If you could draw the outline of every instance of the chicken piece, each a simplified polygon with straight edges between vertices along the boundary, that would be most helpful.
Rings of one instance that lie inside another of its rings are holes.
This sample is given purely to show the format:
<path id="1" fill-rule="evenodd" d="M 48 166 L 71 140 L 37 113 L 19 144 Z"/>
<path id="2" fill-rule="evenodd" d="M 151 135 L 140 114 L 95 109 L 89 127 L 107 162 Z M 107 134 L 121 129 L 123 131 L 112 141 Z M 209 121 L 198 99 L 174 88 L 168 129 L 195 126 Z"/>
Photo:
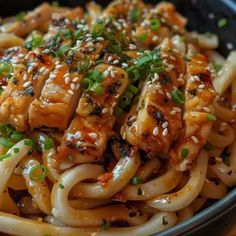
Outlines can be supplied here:
<path id="1" fill-rule="evenodd" d="M 206 142 L 212 127 L 213 122 L 216 118 L 212 115 L 213 111 L 212 104 L 215 96 L 215 92 L 212 85 L 210 72 L 208 68 L 208 61 L 206 57 L 201 54 L 196 53 L 187 64 L 186 82 L 185 95 L 185 110 L 183 118 L 184 122 L 184 127 L 180 134 L 179 138 L 170 151 L 171 161 L 179 171 L 184 171 L 190 168 L 202 147 Z"/>
<path id="2" fill-rule="evenodd" d="M 2 32 L 11 33 L 13 33 L 18 36 L 24 36 L 36 29 L 41 25 L 43 25 L 50 21 L 51 19 L 52 14 L 56 12 L 60 12 L 65 11 L 65 9 L 51 6 L 47 3 L 43 3 L 32 11 L 27 14 L 26 15 L 22 21 L 18 21 L 13 23 L 7 23 L 2 26 L 1 29 Z"/>
<path id="3" fill-rule="evenodd" d="M 96 95 L 91 92 L 84 92 L 79 102 L 76 112 L 76 116 L 63 136 L 62 143 L 58 149 L 58 153 L 55 157 L 56 161 L 58 164 L 57 168 L 63 169 L 74 163 L 82 163 L 87 162 L 100 161 L 108 140 L 112 134 L 112 128 L 116 117 L 113 114 L 113 108 L 119 100 L 120 95 L 124 92 L 128 83 L 127 73 L 123 69 L 113 66 L 112 69 L 109 65 L 101 64 L 94 69 L 103 72 L 104 77 L 102 81 L 103 93 L 99 95 Z"/>
<path id="4" fill-rule="evenodd" d="M 36 50 L 28 53 L 26 57 L 26 66 L 22 64 L 17 65 L 14 69 L 14 74 L 0 98 L 0 122 L 7 123 L 13 125 L 17 129 L 21 131 L 25 131 L 28 127 L 27 120 L 28 122 L 28 109 L 33 99 L 39 97 L 41 90 L 48 75 L 54 66 L 54 63 L 51 57 L 42 54 L 39 48 Z"/>
<path id="5" fill-rule="evenodd" d="M 134 36 L 141 45 L 146 47 L 154 45 L 158 45 L 163 39 L 167 37 L 171 37 L 177 32 L 182 34 L 185 30 L 184 28 L 187 22 L 186 18 L 185 18 L 177 12 L 175 7 L 172 3 L 163 2 L 158 4 L 155 8 L 150 10 L 150 12 L 145 18 L 142 22 L 137 28 Z"/>
<path id="6" fill-rule="evenodd" d="M 74 113 L 79 98 L 81 93 L 80 89 L 80 82 L 83 75 L 77 72 L 69 73 L 69 68 L 67 64 L 63 63 L 64 64 L 58 64 L 55 69 L 50 75 L 43 88 L 39 99 L 35 99 L 31 104 L 29 108 L 29 124 L 31 129 L 44 126 L 47 127 L 58 128 L 64 131 L 67 127 L 70 119 Z"/>
<path id="7" fill-rule="evenodd" d="M 169 51 L 169 48 L 174 48 L 170 40 L 164 40 L 161 46 L 159 60 L 160 62 L 164 62 L 165 67 L 164 71 L 158 74 L 154 73 L 151 78 L 146 80 L 144 85 L 137 105 L 131 108 L 121 129 L 121 135 L 127 142 L 147 152 L 152 156 L 154 156 L 160 152 L 167 153 L 173 141 L 176 137 L 182 125 L 181 108 L 181 104 L 177 104 L 172 98 L 172 92 L 183 86 L 183 81 L 182 77 L 185 70 L 185 64 L 181 55 L 177 50 Z M 138 60 L 144 61 L 142 58 Z"/>

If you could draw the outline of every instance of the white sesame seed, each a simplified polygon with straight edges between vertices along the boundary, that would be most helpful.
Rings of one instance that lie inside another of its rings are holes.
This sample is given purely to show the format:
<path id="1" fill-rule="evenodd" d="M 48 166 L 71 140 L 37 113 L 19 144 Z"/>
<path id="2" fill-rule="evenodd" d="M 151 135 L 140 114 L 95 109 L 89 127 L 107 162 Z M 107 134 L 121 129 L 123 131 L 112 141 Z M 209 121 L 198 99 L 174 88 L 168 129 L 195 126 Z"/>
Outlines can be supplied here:
<path id="1" fill-rule="evenodd" d="M 164 93 L 162 89 L 160 89 L 157 91 L 161 94 L 165 94 Z"/>
<path id="2" fill-rule="evenodd" d="M 75 90 L 78 90 L 80 88 L 80 84 L 77 84 L 75 88 Z"/>
<path id="3" fill-rule="evenodd" d="M 46 70 L 46 66 L 45 68 L 44 66 L 40 68 L 39 72 L 42 73 Z"/>
<path id="4" fill-rule="evenodd" d="M 65 77 L 64 80 L 65 84 L 68 84 L 70 80 L 70 77 Z"/>
<path id="5" fill-rule="evenodd" d="M 164 129 L 168 127 L 168 122 L 166 120 L 162 125 L 163 130 Z"/>
<path id="6" fill-rule="evenodd" d="M 73 95 L 75 93 L 71 90 L 68 90 L 69 93 Z"/>
<path id="7" fill-rule="evenodd" d="M 169 129 L 165 128 L 162 133 L 163 136 L 167 136 L 168 132 L 168 130 Z"/>
<path id="8" fill-rule="evenodd" d="M 107 70 L 103 72 L 104 77 L 107 77 L 109 75 L 110 71 Z"/>
<path id="9" fill-rule="evenodd" d="M 226 46 L 228 50 L 232 50 L 234 47 L 232 43 L 227 43 Z"/>
<path id="10" fill-rule="evenodd" d="M 90 37 L 85 40 L 87 42 L 88 42 L 92 41 L 92 37 Z"/>
<path id="11" fill-rule="evenodd" d="M 23 58 L 25 55 L 21 53 L 17 56 L 20 58 Z"/>
<path id="12" fill-rule="evenodd" d="M 25 82 L 27 79 L 27 74 L 24 74 L 23 79 Z"/>
<path id="13" fill-rule="evenodd" d="M 115 71 L 111 71 L 110 73 L 112 78 L 115 78 Z"/>
<path id="14" fill-rule="evenodd" d="M 60 63 L 60 61 L 56 61 L 55 64 L 55 65 L 59 65 Z"/>
<path id="15" fill-rule="evenodd" d="M 219 162 L 222 162 L 224 160 L 220 157 L 215 157 L 215 160 Z"/>
<path id="16" fill-rule="evenodd" d="M 113 66 L 109 66 L 107 69 L 109 72 L 113 70 Z"/>
<path id="17" fill-rule="evenodd" d="M 108 112 L 108 108 L 103 108 L 102 113 L 104 114 Z"/>
<path id="18" fill-rule="evenodd" d="M 200 80 L 199 76 L 195 75 L 193 76 L 196 81 L 200 81 Z"/>
<path id="19" fill-rule="evenodd" d="M 196 143 L 200 142 L 199 141 L 197 137 L 195 136 L 191 136 L 191 139 Z"/>
<path id="20" fill-rule="evenodd" d="M 158 35 L 157 37 L 156 35 L 152 37 L 152 41 L 154 42 L 158 40 Z"/>
<path id="21" fill-rule="evenodd" d="M 122 67 L 125 68 L 129 67 L 128 66 L 128 64 L 126 63 L 122 63 Z"/>
<path id="22" fill-rule="evenodd" d="M 69 77 L 70 75 L 70 73 L 66 73 L 66 75 L 65 73 L 63 77 L 66 78 L 64 77 Z"/>
<path id="23" fill-rule="evenodd" d="M 170 56 L 170 60 L 171 59 L 175 61 L 177 59 L 173 56 Z"/>
<path id="24" fill-rule="evenodd" d="M 158 128 L 159 127 L 155 127 L 153 130 L 153 135 L 156 136 L 157 136 L 159 131 Z"/>
<path id="25" fill-rule="evenodd" d="M 129 44 L 129 49 L 131 50 L 135 50 L 137 48 L 136 45 L 132 44 Z"/>
<path id="26" fill-rule="evenodd" d="M 45 49 L 41 52 L 45 53 L 49 53 L 49 49 Z"/>
<path id="27" fill-rule="evenodd" d="M 64 66 L 60 64 L 59 64 L 58 65 L 57 64 L 55 68 L 57 69 L 61 69 L 60 68 Z"/>
<path id="28" fill-rule="evenodd" d="M 102 37 L 97 37 L 96 39 L 99 41 L 104 41 L 104 38 Z"/>
<path id="29" fill-rule="evenodd" d="M 205 88 L 205 85 L 204 84 L 200 84 L 198 87 L 201 89 Z"/>
<path id="30" fill-rule="evenodd" d="M 73 91 L 75 88 L 75 84 L 73 83 L 71 83 L 70 87 Z"/>
<path id="31" fill-rule="evenodd" d="M 28 81 L 24 83 L 23 86 L 25 88 L 31 85 L 31 81 Z"/>
<path id="32" fill-rule="evenodd" d="M 172 99 L 172 97 L 170 93 L 168 92 L 166 92 L 166 96 L 170 99 Z"/>
<path id="33" fill-rule="evenodd" d="M 53 79 L 56 78 L 56 74 L 52 73 L 49 75 L 49 78 Z"/>
<path id="34" fill-rule="evenodd" d="M 72 82 L 74 82 L 74 83 L 78 81 L 79 79 L 79 77 L 74 77 L 76 78 L 73 78 Z"/>
<path id="35" fill-rule="evenodd" d="M 33 66 L 30 66 L 27 71 L 29 73 L 31 73 L 33 70 L 34 69 Z"/>
<path id="36" fill-rule="evenodd" d="M 114 57 L 110 56 L 107 58 L 108 62 L 110 62 L 114 59 L 112 58 Z"/>
<path id="37" fill-rule="evenodd" d="M 119 62 L 119 60 L 117 59 L 113 61 L 113 64 L 118 64 Z"/>
<path id="38" fill-rule="evenodd" d="M 173 109 L 177 112 L 181 112 L 181 108 L 177 107 L 173 107 Z"/>
<path id="39" fill-rule="evenodd" d="M 210 112 L 211 111 L 209 107 L 203 107 L 203 110 L 207 112 Z"/>
<path id="40" fill-rule="evenodd" d="M 170 113 L 170 115 L 174 116 L 176 114 L 176 110 L 172 110 Z"/>
<path id="41" fill-rule="evenodd" d="M 97 134 L 93 132 L 88 134 L 91 138 L 96 139 L 97 138 Z"/>

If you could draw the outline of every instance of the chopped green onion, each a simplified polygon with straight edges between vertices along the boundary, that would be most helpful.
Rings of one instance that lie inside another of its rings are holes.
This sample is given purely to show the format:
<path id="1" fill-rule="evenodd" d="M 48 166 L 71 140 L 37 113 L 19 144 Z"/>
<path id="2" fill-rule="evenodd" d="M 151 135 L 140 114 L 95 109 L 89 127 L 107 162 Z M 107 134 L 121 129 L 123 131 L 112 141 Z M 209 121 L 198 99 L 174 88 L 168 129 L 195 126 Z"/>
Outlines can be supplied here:
<path id="1" fill-rule="evenodd" d="M 78 64 L 77 68 L 78 72 L 84 72 L 88 70 L 91 64 L 91 62 L 87 56 L 84 56 L 82 62 Z"/>
<path id="2" fill-rule="evenodd" d="M 64 185 L 60 183 L 59 186 L 59 188 L 64 189 Z"/>
<path id="3" fill-rule="evenodd" d="M 181 155 L 184 159 L 185 158 L 187 157 L 189 153 L 189 149 L 186 148 L 182 148 L 181 151 Z"/>
<path id="4" fill-rule="evenodd" d="M 56 57 L 62 58 L 66 56 L 65 53 L 69 51 L 71 48 L 71 46 L 69 45 L 63 45 L 65 46 L 61 46 L 57 52 L 55 53 Z"/>
<path id="5" fill-rule="evenodd" d="M 228 20 L 226 18 L 222 18 L 217 22 L 217 26 L 220 28 L 223 28 L 224 27 L 228 24 Z"/>
<path id="6" fill-rule="evenodd" d="M 31 179 L 31 180 L 38 181 L 42 181 L 46 178 L 47 174 L 48 171 L 46 166 L 44 165 L 37 165 L 33 166 L 30 170 L 29 175 Z M 42 173 L 39 175 L 36 173 L 34 172 L 39 171 Z"/>
<path id="7" fill-rule="evenodd" d="M 43 143 L 44 147 L 44 150 L 49 150 L 53 148 L 54 144 L 54 140 L 51 138 L 47 136 Z"/>
<path id="8" fill-rule="evenodd" d="M 128 91 L 129 91 L 134 94 L 137 95 L 139 91 L 139 88 L 131 84 L 128 86 Z"/>
<path id="9" fill-rule="evenodd" d="M 143 42 L 147 39 L 147 34 L 145 33 L 142 34 L 138 36 L 138 41 Z"/>
<path id="10" fill-rule="evenodd" d="M 176 89 L 175 91 L 174 89 L 171 93 L 172 100 L 178 105 L 180 105 L 184 104 L 185 100 L 184 96 L 182 92 L 180 90 Z"/>
<path id="11" fill-rule="evenodd" d="M 189 57 L 185 56 L 184 57 L 184 61 L 186 62 L 190 62 L 191 60 Z"/>
<path id="12" fill-rule="evenodd" d="M 139 10 L 134 8 L 135 9 L 132 9 L 129 13 L 129 19 L 133 22 L 137 22 L 138 19 L 140 15 L 140 11 Z"/>
<path id="13" fill-rule="evenodd" d="M 8 77 L 13 70 L 13 65 L 12 67 L 11 63 L 7 62 L 1 62 L 0 65 L 0 75 L 4 77 Z"/>
<path id="14" fill-rule="evenodd" d="M 131 102 L 131 100 L 128 96 L 124 95 L 121 97 L 120 104 L 118 105 L 122 106 L 120 107 L 124 109 L 129 106 Z"/>
<path id="15" fill-rule="evenodd" d="M 216 121 L 217 120 L 216 116 L 215 116 L 212 114 L 207 114 L 206 116 L 207 120 L 212 121 Z"/>
<path id="16" fill-rule="evenodd" d="M 25 134 L 22 133 L 17 131 L 13 131 L 12 135 L 11 133 L 11 138 L 15 140 L 15 141 L 19 141 L 25 138 L 26 138 Z"/>
<path id="17" fill-rule="evenodd" d="M 73 161 L 74 159 L 74 157 L 70 155 L 68 155 L 67 158 L 69 161 Z"/>
<path id="18" fill-rule="evenodd" d="M 140 176 L 136 176 L 132 178 L 132 184 L 135 185 L 143 183 L 142 182 L 142 180 Z"/>
<path id="19" fill-rule="evenodd" d="M 151 19 L 150 22 L 150 29 L 154 32 L 158 32 L 160 29 L 161 24 L 159 20 L 160 19 Z"/>
<path id="20" fill-rule="evenodd" d="M 116 106 L 113 111 L 113 114 L 118 117 L 119 116 L 125 111 L 121 108 L 122 107 Z"/>
<path id="21" fill-rule="evenodd" d="M 104 90 L 101 84 L 97 82 L 94 82 L 90 89 L 90 91 L 92 91 L 96 96 L 97 94 L 97 96 L 102 94 Z"/>
<path id="22" fill-rule="evenodd" d="M 129 79 L 130 79 L 135 82 L 136 81 L 140 79 L 141 78 L 139 70 L 135 67 L 131 67 L 127 69 Z"/>
<path id="23" fill-rule="evenodd" d="M 91 88 L 93 84 L 93 81 L 86 77 L 82 80 L 82 84 L 83 88 L 85 91 L 89 91 Z"/>
<path id="24" fill-rule="evenodd" d="M 211 151 L 212 147 L 211 143 L 208 141 L 207 141 L 203 147 L 204 150 L 208 152 Z"/>
<path id="25" fill-rule="evenodd" d="M 19 148 L 13 148 L 14 153 L 19 153 Z"/>
<path id="26" fill-rule="evenodd" d="M 52 1 L 51 4 L 53 7 L 59 7 L 60 5 L 58 1 Z"/>
<path id="27" fill-rule="evenodd" d="M 0 132 L 2 136 L 5 136 L 9 137 L 15 129 L 11 126 L 10 125 L 0 124 Z"/>
<path id="28" fill-rule="evenodd" d="M 10 140 L 12 139 L 1 137 L 0 138 L 0 143 L 2 146 L 10 148 L 14 146 L 14 143 Z"/>
<path id="29" fill-rule="evenodd" d="M 27 140 L 24 140 L 24 144 L 27 146 L 33 146 L 34 143 L 33 140 L 29 139 L 25 139 Z"/>
<path id="30" fill-rule="evenodd" d="M 22 11 L 23 12 L 19 12 L 16 16 L 16 20 L 21 22 L 25 20 L 25 18 L 26 12 Z"/>
<path id="31" fill-rule="evenodd" d="M 212 63 L 213 68 L 217 74 L 221 69 L 222 69 L 223 65 L 215 63 Z"/>
<path id="32" fill-rule="evenodd" d="M 61 34 L 62 38 L 67 39 L 72 39 L 73 35 L 71 30 L 69 29 L 63 29 L 58 32 Z"/>
<path id="33" fill-rule="evenodd" d="M 104 26 L 102 22 L 100 23 L 95 24 L 93 30 L 92 31 L 92 35 L 95 37 L 97 37 L 101 35 L 104 29 Z"/>
<path id="34" fill-rule="evenodd" d="M 11 153 L 7 153 L 3 155 L 0 155 L 0 161 L 4 161 L 3 160 L 8 158 L 11 157 Z"/>
<path id="35" fill-rule="evenodd" d="M 106 229 L 110 228 L 111 224 L 110 222 L 104 219 L 103 220 L 101 226 L 103 230 L 108 230 Z"/>
<path id="36" fill-rule="evenodd" d="M 81 38 L 85 33 L 86 32 L 82 29 L 80 29 L 75 32 L 75 37 L 77 40 Z"/>

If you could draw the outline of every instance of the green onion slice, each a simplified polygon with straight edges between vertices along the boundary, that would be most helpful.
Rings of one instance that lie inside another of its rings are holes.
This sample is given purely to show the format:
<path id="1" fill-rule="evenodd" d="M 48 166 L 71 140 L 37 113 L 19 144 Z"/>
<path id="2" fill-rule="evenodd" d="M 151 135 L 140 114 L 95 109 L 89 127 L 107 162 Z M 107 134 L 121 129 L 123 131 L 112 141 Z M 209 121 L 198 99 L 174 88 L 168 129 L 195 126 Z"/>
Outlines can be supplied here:
<path id="1" fill-rule="evenodd" d="M 13 65 L 12 67 L 11 63 L 7 62 L 1 62 L 0 65 L 0 75 L 4 77 L 8 77 L 13 70 Z"/>
<path id="2" fill-rule="evenodd" d="M 4 161 L 3 160 L 11 157 L 11 153 L 7 153 L 5 154 L 0 156 L 0 161 Z"/>
<path id="3" fill-rule="evenodd" d="M 184 158 L 186 158 L 187 157 L 189 153 L 189 149 L 185 148 L 182 148 L 181 152 L 181 156 Z"/>
<path id="4" fill-rule="evenodd" d="M 42 181 L 46 178 L 47 174 L 48 171 L 46 166 L 44 165 L 37 165 L 33 166 L 30 170 L 29 175 L 31 179 L 31 180 L 38 181 Z M 40 174 L 36 173 L 38 172 L 42 172 Z"/>
<path id="5" fill-rule="evenodd" d="M 177 89 L 171 92 L 172 99 L 177 105 L 181 105 L 184 104 L 185 100 L 184 95 L 180 90 Z"/>
<path id="6" fill-rule="evenodd" d="M 206 116 L 207 120 L 212 121 L 216 121 L 217 120 L 216 116 L 215 116 L 212 114 L 207 114 Z"/>
<path id="7" fill-rule="evenodd" d="M 140 176 L 136 176 L 132 178 L 132 184 L 135 185 L 143 183 L 142 182 L 142 178 Z"/>
<path id="8" fill-rule="evenodd" d="M 160 30 L 161 24 L 159 20 L 160 19 L 151 19 L 150 22 L 150 29 L 154 32 L 158 32 Z"/>
<path id="9" fill-rule="evenodd" d="M 0 143 L 2 146 L 10 148 L 14 146 L 16 144 L 12 142 L 10 138 L 8 138 L 0 137 Z"/>

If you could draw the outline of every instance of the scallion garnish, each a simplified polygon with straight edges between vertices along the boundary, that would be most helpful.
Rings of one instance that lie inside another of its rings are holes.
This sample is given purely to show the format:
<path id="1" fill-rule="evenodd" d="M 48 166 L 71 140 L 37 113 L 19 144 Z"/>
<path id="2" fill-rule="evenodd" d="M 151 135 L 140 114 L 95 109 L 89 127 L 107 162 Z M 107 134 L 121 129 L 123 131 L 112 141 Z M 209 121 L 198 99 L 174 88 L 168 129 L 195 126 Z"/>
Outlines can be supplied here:
<path id="1" fill-rule="evenodd" d="M 69 161 L 73 161 L 74 159 L 75 158 L 71 155 L 68 155 L 67 158 Z"/>
<path id="2" fill-rule="evenodd" d="M 226 18 L 222 18 L 217 22 L 217 26 L 220 28 L 223 28 L 224 27 L 228 24 L 228 20 Z"/>
<path id="3" fill-rule="evenodd" d="M 58 186 L 60 187 L 58 188 L 64 189 L 64 185 L 60 183 Z"/>
<path id="4" fill-rule="evenodd" d="M 160 29 L 161 25 L 159 19 L 151 19 L 150 22 L 150 29 L 154 32 L 158 32 Z"/>
<path id="5" fill-rule="evenodd" d="M 111 223 L 108 221 L 104 219 L 103 218 L 101 225 L 102 229 L 105 230 L 106 230 L 111 227 Z"/>
<path id="6" fill-rule="evenodd" d="M 132 184 L 135 185 L 143 183 L 142 182 L 142 178 L 140 176 L 136 176 L 132 178 Z"/>
<path id="7" fill-rule="evenodd" d="M 4 161 L 3 160 L 11 157 L 11 153 L 7 153 L 3 155 L 0 155 L 0 161 Z"/>
<path id="8" fill-rule="evenodd" d="M 10 138 L 0 137 L 0 143 L 2 146 L 10 148 L 14 146 L 14 144 L 11 140 Z"/>
<path id="9" fill-rule="evenodd" d="M 7 62 L 1 62 L 0 65 L 0 75 L 4 77 L 8 77 L 13 70 L 13 65 L 12 67 L 11 63 Z"/>
<path id="10" fill-rule="evenodd" d="M 19 148 L 13 148 L 14 153 L 19 153 Z"/>
<path id="11" fill-rule="evenodd" d="M 46 178 L 47 174 L 47 170 L 48 171 L 46 166 L 44 165 L 37 165 L 33 166 L 30 170 L 29 175 L 31 179 L 31 180 L 38 181 L 42 181 Z M 39 172 L 41 173 L 38 173 Z"/>
<path id="12" fill-rule="evenodd" d="M 120 107 L 124 109 L 130 105 L 131 101 L 131 99 L 126 95 L 128 94 L 124 95 L 121 97 L 120 104 L 119 102 Z"/>
<path id="13" fill-rule="evenodd" d="M 11 133 L 11 138 L 16 141 L 19 141 L 25 138 L 26 138 L 25 134 L 22 133 L 17 131 L 13 131 L 12 135 Z"/>
<path id="14" fill-rule="evenodd" d="M 113 114 L 118 117 L 119 116 L 125 111 L 119 106 L 116 106 L 113 111 Z"/>
<path id="15" fill-rule="evenodd" d="M 102 22 L 95 24 L 92 31 L 92 35 L 95 37 L 101 36 L 104 29 L 104 26 Z"/>
<path id="16" fill-rule="evenodd" d="M 185 158 L 187 157 L 189 153 L 189 149 L 186 148 L 182 148 L 181 151 L 181 155 L 184 159 Z"/>
<path id="17" fill-rule="evenodd" d="M 217 74 L 220 70 L 221 70 L 223 66 L 221 64 L 213 63 L 212 64 L 213 68 Z"/>
<path id="18" fill-rule="evenodd" d="M 216 116 L 215 116 L 212 114 L 207 114 L 206 116 L 207 120 L 212 121 L 216 121 L 217 120 Z"/>
<path id="19" fill-rule="evenodd" d="M 128 91 L 129 91 L 134 94 L 137 95 L 139 91 L 139 88 L 131 84 L 128 86 Z"/>
<path id="20" fill-rule="evenodd" d="M 87 56 L 86 55 L 82 58 L 84 59 L 78 64 L 77 68 L 78 72 L 84 72 L 88 70 L 91 64 L 91 62 Z"/>
<path id="21" fill-rule="evenodd" d="M 59 33 L 63 39 L 72 39 L 73 35 L 71 30 L 69 29 L 63 29 L 59 31 Z"/>
<path id="22" fill-rule="evenodd" d="M 208 141 L 207 141 L 203 147 L 204 150 L 208 152 L 211 151 L 212 147 L 211 143 Z"/>
<path id="23" fill-rule="evenodd" d="M 0 124 L 0 131 L 1 135 L 5 137 L 9 137 L 15 129 L 11 126 L 10 125 Z"/>
<path id="24" fill-rule="evenodd" d="M 42 44 L 43 38 L 41 34 L 35 31 L 34 31 L 29 38 L 27 38 L 24 44 L 24 47 L 28 49 L 28 50 L 32 50 L 37 47 L 38 47 Z"/>
<path id="25" fill-rule="evenodd" d="M 142 34 L 138 36 L 138 41 L 143 42 L 147 39 L 147 34 L 145 33 Z"/>
<path id="26" fill-rule="evenodd" d="M 27 140 L 24 140 L 24 144 L 27 146 L 33 146 L 34 143 L 33 140 L 29 139 L 25 139 Z"/>
<path id="27" fill-rule="evenodd" d="M 57 57 L 61 58 L 66 57 L 66 53 L 71 49 L 71 46 L 69 45 L 63 45 L 63 47 L 62 45 L 56 53 L 55 52 L 56 57 Z"/>
<path id="28" fill-rule="evenodd" d="M 94 82 L 91 87 L 90 90 L 92 92 L 96 95 L 97 95 L 97 96 L 102 94 L 104 90 L 101 84 L 102 83 Z"/>
<path id="29" fill-rule="evenodd" d="M 173 90 L 171 93 L 172 100 L 178 105 L 180 105 L 184 104 L 185 100 L 185 98 L 183 94 L 180 90 L 176 89 L 177 90 Z"/>
<path id="30" fill-rule="evenodd" d="M 139 10 L 134 8 L 134 9 L 131 10 L 128 15 L 129 19 L 134 23 L 135 21 L 136 23 L 140 15 L 140 11 Z"/>
<path id="31" fill-rule="evenodd" d="M 16 16 L 16 20 L 20 22 L 24 21 L 25 19 L 26 12 L 22 11 L 23 12 L 19 12 Z"/>
<path id="32" fill-rule="evenodd" d="M 47 136 L 46 136 L 45 140 L 43 142 L 44 150 L 51 150 L 49 149 L 53 148 L 54 144 L 54 140 L 51 138 Z"/>

